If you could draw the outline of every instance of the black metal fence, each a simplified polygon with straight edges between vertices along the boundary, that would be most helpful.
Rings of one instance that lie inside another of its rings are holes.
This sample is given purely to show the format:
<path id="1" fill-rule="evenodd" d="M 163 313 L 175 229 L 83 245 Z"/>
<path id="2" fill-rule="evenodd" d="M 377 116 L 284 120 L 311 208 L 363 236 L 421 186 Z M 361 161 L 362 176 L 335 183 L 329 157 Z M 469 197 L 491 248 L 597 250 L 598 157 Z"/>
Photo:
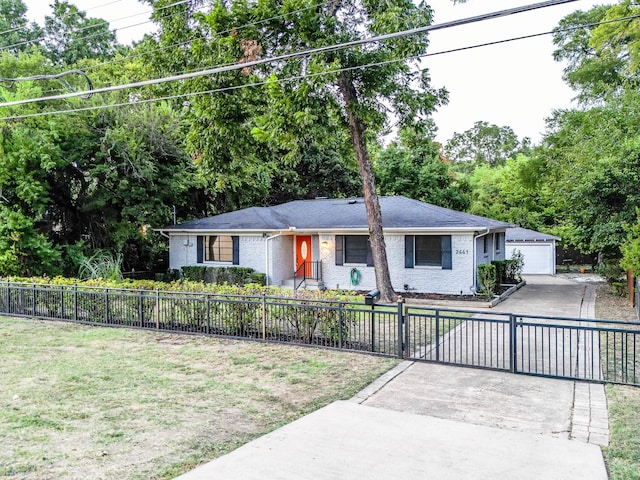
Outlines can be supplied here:
<path id="1" fill-rule="evenodd" d="M 516 373 L 604 382 L 640 385 L 640 323 L 519 315 L 503 313 L 408 306 L 401 302 L 387 306 L 298 298 L 282 298 L 263 295 L 247 296 L 102 288 L 96 287 L 0 282 L 0 314 L 69 321 L 95 325 L 122 326 L 172 332 L 192 333 L 320 346 L 416 360 L 509 371 Z"/>

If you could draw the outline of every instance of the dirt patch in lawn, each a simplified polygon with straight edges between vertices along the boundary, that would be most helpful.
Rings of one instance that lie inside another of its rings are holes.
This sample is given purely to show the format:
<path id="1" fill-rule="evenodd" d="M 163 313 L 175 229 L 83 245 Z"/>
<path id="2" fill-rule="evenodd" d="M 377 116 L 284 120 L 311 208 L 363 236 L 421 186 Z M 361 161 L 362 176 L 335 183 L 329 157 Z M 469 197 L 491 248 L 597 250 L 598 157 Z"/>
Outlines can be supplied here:
<path id="1" fill-rule="evenodd" d="M 348 398 L 398 362 L 392 359 L 318 349 L 131 330 L 89 327 L 64 323 L 0 318 L 0 477 L 27 479 L 132 479 L 171 478 L 202 462 L 216 457 L 260 435 L 334 400 Z"/>

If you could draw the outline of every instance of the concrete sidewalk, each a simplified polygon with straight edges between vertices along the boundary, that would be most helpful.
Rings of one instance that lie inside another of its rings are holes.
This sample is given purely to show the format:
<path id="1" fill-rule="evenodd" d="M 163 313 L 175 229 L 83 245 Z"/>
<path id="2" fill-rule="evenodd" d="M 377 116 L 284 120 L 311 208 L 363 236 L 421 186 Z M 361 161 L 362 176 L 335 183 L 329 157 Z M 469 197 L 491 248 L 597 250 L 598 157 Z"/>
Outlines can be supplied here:
<path id="1" fill-rule="evenodd" d="M 334 403 L 258 439 L 220 458 L 177 478 L 184 480 L 234 479 L 251 480 L 279 479 L 284 480 L 353 479 L 386 480 L 392 478 L 420 478 L 444 480 L 484 479 L 557 480 L 563 479 L 606 480 L 607 476 L 599 447 L 545 436 L 491 428 L 420 415 L 403 413 L 346 402 Z"/>
<path id="2" fill-rule="evenodd" d="M 598 404 L 592 412 L 593 398 L 600 402 L 601 385 L 576 384 L 570 381 L 511 374 L 506 372 L 445 366 L 436 364 L 404 362 L 364 390 L 349 402 L 336 402 L 177 478 L 181 480 L 225 479 L 350 479 L 355 478 L 386 479 L 390 478 L 491 479 L 502 477 L 517 479 L 559 479 L 606 480 L 607 475 L 600 447 L 587 443 L 591 428 L 597 441 L 600 424 L 593 426 L 592 414 L 606 424 L 606 405 Z M 586 317 L 593 304 L 588 286 L 556 277 L 538 277 L 499 306 L 501 311 L 577 317 Z M 580 425 L 576 435 L 574 420 L 587 420 L 586 427 Z M 608 430 L 599 439 L 608 438 Z"/>

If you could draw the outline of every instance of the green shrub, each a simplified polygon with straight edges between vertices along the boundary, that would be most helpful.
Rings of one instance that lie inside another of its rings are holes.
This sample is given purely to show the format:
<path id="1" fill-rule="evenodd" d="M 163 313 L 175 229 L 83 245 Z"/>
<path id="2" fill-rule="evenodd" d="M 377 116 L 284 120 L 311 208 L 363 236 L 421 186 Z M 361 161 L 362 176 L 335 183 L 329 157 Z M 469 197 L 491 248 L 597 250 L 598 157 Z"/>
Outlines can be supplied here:
<path id="1" fill-rule="evenodd" d="M 225 284 L 234 285 L 243 285 L 251 283 L 256 283 L 262 285 L 266 285 L 266 274 L 254 272 L 254 269 L 245 267 L 221 267 L 199 266 L 182 266 L 182 278 L 187 281 L 202 282 L 206 284 L 214 284 L 221 285 Z"/>
<path id="2" fill-rule="evenodd" d="M 627 283 L 625 282 L 612 282 L 611 284 L 612 290 L 614 294 L 621 297 L 625 297 L 627 294 Z"/>
<path id="3" fill-rule="evenodd" d="M 620 265 L 620 261 L 617 259 L 605 259 L 602 263 L 598 268 L 598 273 L 605 278 L 607 282 L 611 284 L 615 282 L 620 282 L 625 281 L 626 277 L 625 272 Z"/>
<path id="4" fill-rule="evenodd" d="M 515 284 L 519 283 L 522 269 L 522 262 L 518 259 L 511 258 L 513 259 L 501 260 L 495 260 L 490 263 L 496 267 L 496 284 L 500 285 L 509 284 Z M 513 255 L 517 255 L 515 251 Z"/>
<path id="5" fill-rule="evenodd" d="M 510 262 L 507 268 L 507 277 L 516 281 L 513 283 L 519 283 L 522 279 L 522 274 L 524 266 L 524 256 L 521 251 L 517 249 L 513 251 Z"/>
<path id="6" fill-rule="evenodd" d="M 478 278 L 479 284 L 481 288 L 481 293 L 488 298 L 492 298 L 495 292 L 496 284 L 496 269 L 495 265 L 489 264 L 479 264 L 478 267 Z"/>

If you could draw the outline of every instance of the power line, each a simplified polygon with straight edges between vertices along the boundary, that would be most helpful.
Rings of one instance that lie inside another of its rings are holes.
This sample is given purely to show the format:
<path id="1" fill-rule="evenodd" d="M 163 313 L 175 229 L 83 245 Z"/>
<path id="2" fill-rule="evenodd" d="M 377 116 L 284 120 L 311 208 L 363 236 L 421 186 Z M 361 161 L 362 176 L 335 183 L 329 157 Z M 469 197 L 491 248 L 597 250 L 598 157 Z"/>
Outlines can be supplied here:
<path id="1" fill-rule="evenodd" d="M 572 3 L 579 0 L 549 0 L 540 3 L 527 5 L 453 21 L 385 34 L 367 38 L 300 51 L 274 57 L 256 60 L 184 74 L 177 75 L 113 86 L 95 89 L 92 93 L 104 93 L 189 79 L 202 76 L 211 75 L 242 69 L 264 64 L 308 56 L 316 54 L 337 51 L 366 44 L 385 41 L 473 23 L 562 4 Z M 75 92 L 61 95 L 49 96 L 1 103 L 0 107 L 4 107 L 27 104 L 51 100 L 60 100 L 79 96 L 89 92 Z"/>
<path id="2" fill-rule="evenodd" d="M 146 56 L 158 52 L 186 45 L 197 38 L 193 34 L 188 40 L 170 45 L 134 54 L 128 55 L 116 60 L 111 60 L 89 66 L 83 69 L 85 72 L 106 66 L 129 61 L 133 59 Z M 276 20 L 289 17 L 298 13 L 311 9 L 320 7 L 329 3 L 327 0 L 316 4 L 305 7 L 282 14 L 233 27 L 229 29 L 215 32 L 214 35 L 221 35 L 229 33 Z M 60 92 L 63 90 L 57 89 L 44 91 L 42 94 Z M 178 73 L 188 73 L 190 70 L 186 70 Z M 204 39 L 208 37 L 198 37 Z M 168 18 L 168 16 L 162 18 Z"/>
<path id="3" fill-rule="evenodd" d="M 288 17 L 295 14 L 311 9 L 317 8 L 325 5 L 329 3 L 329 1 L 319 2 L 319 3 L 268 18 L 248 23 L 225 30 L 213 32 L 214 36 L 218 36 L 240 30 L 272 21 Z M 95 65 L 89 66 L 84 70 L 89 70 L 101 67 L 106 65 L 118 63 L 129 59 L 147 55 L 172 48 L 186 45 L 196 38 L 195 36 L 191 36 L 188 40 L 167 46 L 154 49 L 148 51 L 125 57 L 123 59 L 110 61 Z"/>
<path id="4" fill-rule="evenodd" d="M 46 40 L 47 36 L 43 35 L 35 39 L 27 40 L 6 46 L 1 47 L 0 51 L 7 50 L 20 46 L 38 43 L 43 40 Z M 76 33 L 104 26 L 110 26 L 110 22 L 105 20 L 103 21 L 80 28 L 72 33 Z M 120 27 L 113 30 L 115 32 L 142 25 L 153 22 L 151 20 L 146 21 Z M 158 10 L 162 10 L 165 9 L 188 2 L 190 0 L 180 0 L 163 7 L 159 7 Z M 115 21 L 117 21 L 142 15 L 145 13 L 152 13 L 153 9 L 149 11 L 120 18 Z M 90 35 L 81 37 L 76 40 L 87 40 L 101 35 L 101 33 Z M 160 19 L 168 18 L 178 14 L 171 14 L 164 17 Z M 78 16 L 82 11 L 74 12 Z M 62 19 L 67 18 L 68 15 L 61 18 Z"/>
<path id="5" fill-rule="evenodd" d="M 72 75 L 80 75 L 86 80 L 88 87 L 88 95 L 81 97 L 87 99 L 91 97 L 93 88 L 93 85 L 90 79 L 84 71 L 75 69 L 73 70 L 66 71 L 56 74 L 45 74 L 26 77 L 10 78 L 0 77 L 0 83 L 8 83 L 12 84 L 18 82 L 32 81 L 49 80 L 57 80 L 63 84 L 67 89 L 73 92 L 77 92 L 64 78 L 65 76 Z"/>
<path id="6" fill-rule="evenodd" d="M 286 83 L 297 80 L 311 78 L 343 72 L 386 65 L 388 64 L 414 60 L 421 60 L 428 57 L 443 55 L 484 47 L 491 46 L 549 35 L 558 32 L 570 31 L 588 27 L 640 18 L 640 14 L 605 21 L 581 25 L 526 35 L 450 49 L 437 52 L 427 53 L 415 56 L 372 63 L 350 67 L 341 68 L 317 73 L 292 76 L 281 79 L 268 80 L 228 87 L 222 87 L 214 89 L 132 101 L 111 104 L 97 105 L 72 109 L 34 113 L 14 116 L 0 117 L 0 120 L 15 120 L 43 116 L 65 113 L 78 113 L 86 111 L 97 110 L 127 106 L 134 106 L 161 101 L 174 100 L 181 98 L 189 98 L 194 96 L 225 92 L 245 88 L 249 88 L 276 83 Z M 428 66 L 417 69 L 419 71 L 427 70 Z"/>
<path id="7" fill-rule="evenodd" d="M 117 3 L 119 3 L 124 0 L 113 0 L 113 1 L 100 5 L 90 8 L 84 11 L 85 12 L 97 9 Z M 25 26 L 17 27 L 0 32 L 0 35 L 2 35 L 16 31 L 26 29 L 26 24 Z M 73 15 L 77 15 L 82 11 L 78 10 L 77 11 L 68 13 L 62 16 L 61 20 L 65 19 Z"/>

